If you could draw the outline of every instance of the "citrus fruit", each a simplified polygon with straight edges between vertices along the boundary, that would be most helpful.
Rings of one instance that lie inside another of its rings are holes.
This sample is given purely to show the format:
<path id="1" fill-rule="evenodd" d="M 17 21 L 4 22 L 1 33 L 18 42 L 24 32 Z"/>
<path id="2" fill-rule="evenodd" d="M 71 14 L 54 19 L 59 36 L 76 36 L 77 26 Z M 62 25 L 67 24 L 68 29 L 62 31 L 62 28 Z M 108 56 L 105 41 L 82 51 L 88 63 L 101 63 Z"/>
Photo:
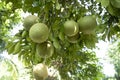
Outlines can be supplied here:
<path id="1" fill-rule="evenodd" d="M 78 20 L 78 24 L 80 28 L 80 31 L 83 32 L 87 30 L 87 31 L 90 30 L 94 30 L 97 25 L 96 19 L 91 16 L 85 16 L 83 17 Z"/>
<path id="2" fill-rule="evenodd" d="M 95 30 L 85 30 L 84 29 L 83 34 L 94 34 L 95 32 Z"/>
<path id="3" fill-rule="evenodd" d="M 66 36 L 68 41 L 71 43 L 77 43 L 79 38 L 79 33 L 73 36 Z"/>
<path id="4" fill-rule="evenodd" d="M 43 23 L 37 23 L 35 24 L 31 27 L 29 31 L 29 35 L 32 41 L 36 43 L 41 43 L 45 42 L 48 38 L 49 32 L 48 27 Z"/>
<path id="5" fill-rule="evenodd" d="M 38 64 L 33 67 L 33 73 L 36 80 L 45 80 L 48 76 L 48 70 L 46 65 L 41 63 Z"/>
<path id="6" fill-rule="evenodd" d="M 68 36 L 72 36 L 76 35 L 79 31 L 79 27 L 77 23 L 78 22 L 76 22 L 72 20 L 69 20 L 65 22 L 64 25 L 64 30 L 66 35 Z"/>
<path id="7" fill-rule="evenodd" d="M 113 7 L 114 6 L 116 8 L 120 8 L 120 0 L 110 0 L 110 1 Z"/>
<path id="8" fill-rule="evenodd" d="M 37 16 L 33 15 L 31 15 L 27 16 L 24 20 L 23 25 L 26 31 L 27 30 L 28 31 L 33 24 L 37 23 L 39 18 Z"/>
<path id="9" fill-rule="evenodd" d="M 40 55 L 40 57 L 45 58 L 51 57 L 54 52 L 54 48 L 52 43 L 49 41 L 39 44 L 37 44 L 36 49 L 36 53 Z"/>
<path id="10" fill-rule="evenodd" d="M 113 4 L 109 4 L 107 8 L 108 11 L 111 15 L 116 16 L 120 16 L 120 9 L 119 8 L 115 8 L 115 7 L 111 5 Z"/>

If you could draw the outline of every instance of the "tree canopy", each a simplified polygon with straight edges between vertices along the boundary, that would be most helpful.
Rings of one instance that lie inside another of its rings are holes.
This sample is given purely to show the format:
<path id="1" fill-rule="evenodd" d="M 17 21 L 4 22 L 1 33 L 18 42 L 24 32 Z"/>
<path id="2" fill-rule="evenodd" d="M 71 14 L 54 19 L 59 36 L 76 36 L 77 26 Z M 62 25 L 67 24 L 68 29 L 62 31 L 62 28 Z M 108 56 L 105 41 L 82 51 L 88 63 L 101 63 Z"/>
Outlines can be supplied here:
<path id="1" fill-rule="evenodd" d="M 0 72 L 2 75 L 0 77 L 1 80 L 10 79 L 8 80 L 13 80 L 18 79 L 18 71 L 16 67 L 16 66 L 13 61 L 7 58 L 3 57 L 2 58 L 0 54 L 0 63 L 1 65 L 0 66 L 1 70 L 0 68 Z M 13 78 L 13 76 L 14 76 L 14 77 Z"/>
<path id="2" fill-rule="evenodd" d="M 108 49 L 108 54 L 111 60 L 111 62 L 114 66 L 116 72 L 115 75 L 116 80 L 119 80 L 120 78 L 120 67 L 119 69 L 120 63 L 119 64 L 120 58 L 119 60 L 120 53 L 120 49 L 119 51 L 120 47 L 120 43 L 119 38 L 117 38 L 118 40 L 112 43 L 109 50 Z"/>
<path id="3" fill-rule="evenodd" d="M 7 35 L 8 37 L 9 30 L 13 29 L 13 25 L 17 24 L 20 20 L 20 15 L 19 15 L 17 10 L 14 10 L 13 12 L 12 7 L 12 3 L 6 3 L 5 1 L 1 2 L 3 1 L 0 1 L 0 51 L 3 51 L 5 45 L 5 41 L 2 39 L 5 38 Z"/>
<path id="4" fill-rule="evenodd" d="M 96 46 L 95 44 L 100 40 L 107 40 L 105 39 L 112 40 L 115 36 L 119 37 L 120 25 L 120 6 L 119 8 L 120 1 L 116 0 L 112 2 L 112 0 L 1 0 L 0 5 L 1 3 L 0 14 L 2 15 L 0 19 L 1 24 L 0 29 L 0 33 L 3 37 L 0 37 L 1 41 L 0 43 L 5 42 L 6 46 L 5 49 L 7 49 L 8 53 L 11 54 L 17 54 L 18 56 L 23 62 L 27 66 L 32 66 L 41 62 L 42 62 L 49 66 L 53 66 L 57 68 L 60 72 L 61 78 L 66 80 L 71 80 L 72 78 L 68 75 L 68 71 L 73 77 L 73 79 L 78 80 L 88 80 L 90 79 L 95 80 L 99 80 L 101 67 L 98 64 L 98 60 L 93 50 Z M 25 13 L 30 13 L 30 15 L 34 15 L 38 17 L 38 21 L 37 22 L 45 24 L 44 26 L 47 26 L 49 30 L 48 37 L 46 41 L 46 43 L 50 42 L 53 46 L 54 48 L 54 52 L 52 56 L 48 58 L 41 58 L 36 52 L 36 48 L 38 44 L 32 40 L 30 36 L 30 32 L 24 28 L 22 29 L 12 37 L 4 37 L 4 36 L 8 35 L 7 32 L 14 27 L 12 26 L 19 21 L 17 20 L 22 20 L 23 22 L 23 27 L 24 25 L 24 19 L 20 19 L 20 16 L 19 11 L 21 10 Z M 74 28 L 72 27 L 68 30 L 69 27 L 64 27 L 66 26 L 70 26 L 72 25 L 79 26 Z M 86 16 L 89 16 L 93 18 L 86 18 Z M 70 34 L 75 35 L 71 37 L 71 35 L 69 37 L 69 33 Z M 71 33 L 72 31 L 76 31 L 76 33 Z M 67 22 L 66 24 L 66 21 L 73 21 L 71 22 Z M 85 26 L 87 28 L 85 28 L 81 26 Z M 116 4 L 116 6 L 113 5 Z M 91 27 L 89 26 L 92 25 Z"/>

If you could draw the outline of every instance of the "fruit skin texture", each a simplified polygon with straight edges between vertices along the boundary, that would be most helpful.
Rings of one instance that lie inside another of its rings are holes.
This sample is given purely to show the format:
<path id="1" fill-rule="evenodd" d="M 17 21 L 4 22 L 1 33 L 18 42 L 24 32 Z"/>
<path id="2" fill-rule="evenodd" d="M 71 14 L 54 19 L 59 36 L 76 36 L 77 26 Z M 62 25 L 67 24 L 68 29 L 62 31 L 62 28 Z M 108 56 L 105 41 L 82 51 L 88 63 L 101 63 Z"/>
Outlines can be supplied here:
<path id="1" fill-rule="evenodd" d="M 90 31 L 94 30 L 97 25 L 96 19 L 91 16 L 86 16 L 84 17 L 83 17 L 78 20 L 78 24 L 80 28 L 80 31 L 83 32 L 87 30 L 87 31 L 90 30 Z"/>
<path id="2" fill-rule="evenodd" d="M 41 63 L 38 64 L 33 67 L 33 74 L 36 80 L 45 80 L 48 76 L 48 69 L 46 65 Z"/>
<path id="3" fill-rule="evenodd" d="M 108 12 L 112 15 L 115 16 L 120 16 L 120 8 L 116 8 L 113 6 L 111 5 L 113 4 L 109 4 L 107 8 Z"/>
<path id="4" fill-rule="evenodd" d="M 73 20 L 69 20 L 65 22 L 64 25 L 64 30 L 66 35 L 68 36 L 72 36 L 76 35 L 79 31 L 79 27 L 77 23 L 78 22 L 76 22 Z"/>
<path id="5" fill-rule="evenodd" d="M 29 32 L 29 36 L 33 42 L 38 43 L 42 43 L 46 41 L 48 39 L 49 33 L 48 27 L 43 23 L 37 23 L 35 24 L 30 28 Z"/>
<path id="6" fill-rule="evenodd" d="M 120 8 L 120 0 L 110 0 L 110 1 L 113 7 L 114 6 L 116 8 Z"/>
<path id="7" fill-rule="evenodd" d="M 54 52 L 54 48 L 52 43 L 49 41 L 39 44 L 37 44 L 36 49 L 36 53 L 40 55 L 40 57 L 45 58 L 51 57 Z"/>
<path id="8" fill-rule="evenodd" d="M 31 15 L 27 16 L 24 20 L 23 25 L 25 29 L 25 30 L 29 31 L 30 27 L 34 24 L 37 23 L 39 18 L 37 16 L 33 15 Z"/>
<path id="9" fill-rule="evenodd" d="M 66 36 L 68 41 L 71 43 L 77 43 L 80 36 L 79 33 L 74 36 L 68 37 L 70 36 Z"/>

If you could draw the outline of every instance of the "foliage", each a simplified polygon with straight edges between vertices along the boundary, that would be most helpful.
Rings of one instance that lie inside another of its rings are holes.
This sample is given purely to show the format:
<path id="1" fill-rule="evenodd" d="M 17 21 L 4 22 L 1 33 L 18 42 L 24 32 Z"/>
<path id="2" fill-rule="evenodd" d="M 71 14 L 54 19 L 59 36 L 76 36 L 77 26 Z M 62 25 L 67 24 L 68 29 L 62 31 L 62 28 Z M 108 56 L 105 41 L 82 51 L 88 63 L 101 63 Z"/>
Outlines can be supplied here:
<path id="1" fill-rule="evenodd" d="M 120 66 L 119 68 L 120 64 L 120 57 L 119 59 L 120 55 L 120 42 L 118 37 L 118 40 L 111 44 L 111 46 L 108 52 L 109 54 L 110 60 L 111 58 L 111 63 L 115 65 L 114 66 L 116 72 L 115 76 L 116 80 L 119 80 L 120 78 Z"/>
<path id="2" fill-rule="evenodd" d="M 102 3 L 99 5 L 103 6 L 98 9 L 102 12 L 99 12 L 102 14 L 100 14 L 102 17 L 101 16 L 102 20 L 103 21 L 100 21 L 101 26 L 100 24 L 99 28 L 102 28 L 98 30 L 102 33 L 103 33 L 102 38 L 102 40 L 105 40 L 107 38 L 109 40 L 113 39 L 114 35 L 119 35 L 120 28 L 119 27 L 119 19 L 120 17 L 119 8 L 116 8 L 111 5 L 111 1 L 113 0 L 95 0 L 100 3 Z M 104 10 L 103 8 L 104 6 Z"/>
<path id="3" fill-rule="evenodd" d="M 0 65 L 1 63 L 0 68 L 0 72 L 1 76 L 0 74 L 0 80 L 14 80 L 18 79 L 18 71 L 16 66 L 13 61 L 0 55 Z M 14 77 L 13 78 L 13 76 L 14 76 Z"/>
<path id="4" fill-rule="evenodd" d="M 4 1 L 2 1 L 0 0 L 0 50 L 1 52 L 4 48 L 5 44 L 5 42 L 3 38 L 4 38 L 9 35 L 6 34 L 8 34 L 8 30 L 9 32 L 12 28 L 13 30 L 13 25 L 17 24 L 18 21 L 19 23 L 20 18 L 17 8 L 14 12 L 12 9 L 12 3 L 11 2 L 7 3 Z"/>
<path id="5" fill-rule="evenodd" d="M 13 12 L 17 12 L 15 11 L 21 9 L 25 12 L 28 12 L 39 17 L 39 22 L 43 23 L 47 25 L 50 31 L 48 41 L 51 41 L 53 44 L 55 49 L 53 54 L 52 57 L 45 59 L 38 56 L 35 51 L 36 51 L 36 43 L 35 43 L 30 39 L 29 35 L 29 31 L 25 31 L 25 29 L 20 30 L 13 38 L 10 38 L 6 40 L 7 45 L 6 48 L 9 54 L 18 54 L 19 58 L 27 65 L 25 66 L 31 66 L 38 63 L 43 62 L 43 61 L 49 66 L 53 65 L 54 66 L 59 70 L 62 77 L 64 79 L 70 80 L 71 78 L 67 73 L 69 72 L 73 77 L 76 80 L 88 80 L 90 79 L 95 80 L 99 80 L 97 76 L 100 76 L 100 67 L 97 63 L 97 60 L 94 52 L 93 51 L 89 51 L 88 48 L 92 50 L 92 49 L 96 47 L 94 43 L 97 43 L 99 38 L 100 39 L 104 40 L 107 38 L 108 40 L 112 39 L 115 34 L 119 35 L 120 28 L 118 27 L 120 15 L 118 14 L 119 8 L 115 8 L 112 6 L 111 8 L 111 4 L 110 0 L 2 0 L 5 4 L 9 4 L 10 2 L 11 6 L 12 6 L 10 10 Z M 88 15 L 90 15 L 96 18 L 98 24 L 95 30 L 96 31 L 91 34 L 85 34 L 81 32 L 79 32 L 79 38 L 77 42 L 76 43 L 72 43 L 68 41 L 66 36 L 64 33 L 64 26 L 63 24 L 68 20 L 73 20 L 76 22 L 81 18 Z M 13 19 L 11 18 L 12 21 L 14 21 L 14 17 Z M 4 29 L 9 29 L 8 27 Z M 114 9 L 116 10 L 114 12 L 113 8 Z M 9 19 L 9 16 L 6 18 Z"/>

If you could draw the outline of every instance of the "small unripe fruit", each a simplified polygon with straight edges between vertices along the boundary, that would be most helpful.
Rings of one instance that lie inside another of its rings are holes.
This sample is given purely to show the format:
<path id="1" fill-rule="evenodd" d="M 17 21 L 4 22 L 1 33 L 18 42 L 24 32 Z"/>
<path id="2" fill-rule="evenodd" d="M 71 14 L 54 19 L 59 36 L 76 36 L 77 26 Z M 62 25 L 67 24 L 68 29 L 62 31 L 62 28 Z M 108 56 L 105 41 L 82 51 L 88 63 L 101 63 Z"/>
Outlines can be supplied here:
<path id="1" fill-rule="evenodd" d="M 36 80 L 45 80 L 48 76 L 48 70 L 46 65 L 41 63 L 36 65 L 33 67 L 33 74 Z"/>
<path id="2" fill-rule="evenodd" d="M 76 22 L 72 20 L 69 20 L 65 22 L 64 25 L 64 31 L 67 36 L 72 36 L 76 35 L 79 31 L 79 27 L 77 23 L 78 22 Z"/>
<path id="3" fill-rule="evenodd" d="M 97 24 L 97 23 L 95 18 L 91 16 L 87 16 L 83 17 L 78 20 L 78 24 L 81 32 L 86 32 L 87 31 L 91 32 L 92 31 L 96 28 Z"/>
<path id="4" fill-rule="evenodd" d="M 77 43 L 80 36 L 79 37 L 79 33 L 74 36 L 68 37 L 70 36 L 66 36 L 68 41 L 71 43 Z"/>
<path id="5" fill-rule="evenodd" d="M 31 15 L 27 16 L 24 20 L 23 25 L 25 29 L 25 30 L 29 31 L 29 30 L 33 24 L 37 23 L 39 18 L 37 16 L 33 15 Z"/>
<path id="6" fill-rule="evenodd" d="M 45 58 L 51 57 L 54 52 L 54 48 L 52 43 L 49 41 L 39 44 L 37 44 L 36 49 L 36 53 L 40 55 L 40 57 Z"/>

